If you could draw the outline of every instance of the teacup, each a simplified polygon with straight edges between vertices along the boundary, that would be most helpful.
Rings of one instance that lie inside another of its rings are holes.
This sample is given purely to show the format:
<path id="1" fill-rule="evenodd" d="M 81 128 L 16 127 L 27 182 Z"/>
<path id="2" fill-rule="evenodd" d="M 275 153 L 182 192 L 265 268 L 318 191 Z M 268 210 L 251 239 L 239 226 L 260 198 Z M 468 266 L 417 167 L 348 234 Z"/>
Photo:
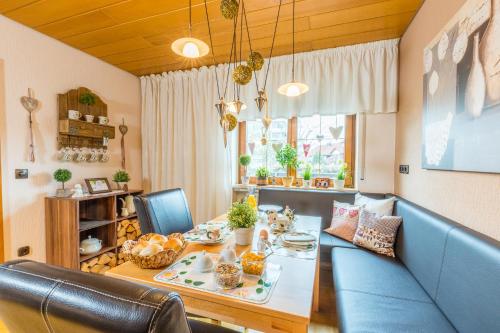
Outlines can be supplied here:
<path id="1" fill-rule="evenodd" d="M 104 116 L 98 116 L 98 121 L 100 125 L 106 125 L 110 122 L 109 121 L 108 117 Z"/>
<path id="2" fill-rule="evenodd" d="M 216 227 L 207 227 L 207 229 L 206 234 L 208 239 L 213 240 L 218 240 L 221 236 L 221 232 L 220 228 Z"/>
<path id="3" fill-rule="evenodd" d="M 90 123 L 92 123 L 94 119 L 94 116 L 92 115 L 85 115 L 85 120 Z"/>
<path id="4" fill-rule="evenodd" d="M 82 116 L 82 115 L 79 111 L 75 110 L 68 110 L 68 118 L 73 120 L 77 120 L 81 118 Z"/>
<path id="5" fill-rule="evenodd" d="M 266 212 L 268 220 L 268 224 L 271 225 L 275 223 L 278 217 L 278 213 L 274 210 L 270 210 Z"/>

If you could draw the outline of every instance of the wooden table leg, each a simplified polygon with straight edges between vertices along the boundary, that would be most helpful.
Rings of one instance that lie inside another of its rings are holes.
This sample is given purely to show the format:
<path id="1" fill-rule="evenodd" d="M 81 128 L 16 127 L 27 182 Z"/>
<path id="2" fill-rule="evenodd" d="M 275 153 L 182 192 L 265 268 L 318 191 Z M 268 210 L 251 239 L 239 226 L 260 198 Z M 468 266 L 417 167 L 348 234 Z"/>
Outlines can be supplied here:
<path id="1" fill-rule="evenodd" d="M 319 285 L 320 279 L 319 281 L 320 275 L 320 258 L 319 247 L 318 245 L 318 250 L 316 263 L 315 276 L 314 284 L 313 299 L 313 309 L 315 312 L 319 312 L 320 308 L 319 303 L 319 296 L 320 298 L 319 291 Z"/>

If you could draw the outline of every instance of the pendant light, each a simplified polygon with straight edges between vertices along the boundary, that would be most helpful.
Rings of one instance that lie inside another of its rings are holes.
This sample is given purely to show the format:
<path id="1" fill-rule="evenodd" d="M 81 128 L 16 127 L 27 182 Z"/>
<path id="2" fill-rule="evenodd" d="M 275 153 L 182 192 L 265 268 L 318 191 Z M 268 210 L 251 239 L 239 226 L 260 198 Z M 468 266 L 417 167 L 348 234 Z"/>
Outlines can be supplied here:
<path id="1" fill-rule="evenodd" d="M 307 92 L 309 88 L 306 84 L 299 82 L 295 81 L 295 0 L 293 0 L 292 28 L 292 81 L 288 83 L 281 85 L 278 90 L 279 94 L 285 95 L 289 97 L 295 97 L 303 94 Z"/>
<path id="2" fill-rule="evenodd" d="M 192 37 L 192 9 L 191 0 L 189 0 L 189 37 L 181 38 L 174 41 L 171 46 L 172 50 L 177 54 L 184 57 L 192 59 L 201 57 L 206 55 L 209 51 L 208 45 L 204 42 L 198 39 Z"/>

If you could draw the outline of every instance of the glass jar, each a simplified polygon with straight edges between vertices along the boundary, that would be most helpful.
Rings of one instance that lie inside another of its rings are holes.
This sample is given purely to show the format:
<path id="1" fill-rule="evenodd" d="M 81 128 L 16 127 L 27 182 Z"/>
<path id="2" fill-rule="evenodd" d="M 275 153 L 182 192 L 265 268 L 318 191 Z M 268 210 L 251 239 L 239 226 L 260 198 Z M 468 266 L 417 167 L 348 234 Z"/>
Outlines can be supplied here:
<path id="1" fill-rule="evenodd" d="M 242 275 L 241 267 L 235 264 L 229 263 L 219 263 L 214 270 L 214 274 L 217 287 L 221 289 L 232 289 L 237 288 L 241 281 Z"/>

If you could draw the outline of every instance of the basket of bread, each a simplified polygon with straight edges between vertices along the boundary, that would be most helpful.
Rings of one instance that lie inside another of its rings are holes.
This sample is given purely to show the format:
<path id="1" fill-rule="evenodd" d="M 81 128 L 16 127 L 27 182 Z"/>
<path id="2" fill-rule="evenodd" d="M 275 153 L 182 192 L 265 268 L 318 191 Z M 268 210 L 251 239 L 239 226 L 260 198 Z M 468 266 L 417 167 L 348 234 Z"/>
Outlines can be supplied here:
<path id="1" fill-rule="evenodd" d="M 183 251 L 187 243 L 181 233 L 174 233 L 167 236 L 153 233 L 142 235 L 137 241 L 129 240 L 124 243 L 122 247 L 122 251 L 128 259 L 133 262 L 141 268 L 146 269 L 155 269 L 167 266 L 173 263 Z"/>

